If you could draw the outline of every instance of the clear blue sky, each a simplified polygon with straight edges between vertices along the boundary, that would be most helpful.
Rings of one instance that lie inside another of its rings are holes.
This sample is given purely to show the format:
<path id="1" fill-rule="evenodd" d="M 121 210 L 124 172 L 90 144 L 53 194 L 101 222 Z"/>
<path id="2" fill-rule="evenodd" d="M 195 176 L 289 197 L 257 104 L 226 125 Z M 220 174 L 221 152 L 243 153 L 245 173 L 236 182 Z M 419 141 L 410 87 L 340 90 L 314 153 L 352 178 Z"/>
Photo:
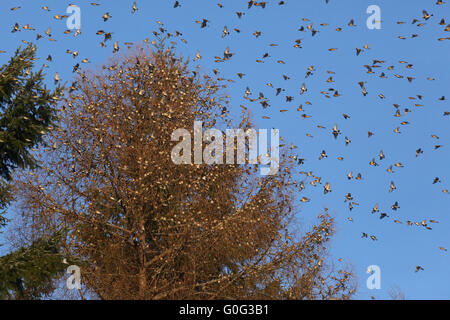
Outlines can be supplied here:
<path id="1" fill-rule="evenodd" d="M 308 224 L 326 206 L 336 217 L 336 234 L 331 247 L 331 255 L 352 264 L 360 282 L 358 298 L 388 298 L 387 289 L 397 285 L 409 299 L 450 299 L 450 253 L 439 250 L 440 245 L 450 250 L 450 195 L 443 193 L 442 189 L 450 189 L 450 116 L 443 116 L 444 111 L 450 111 L 450 41 L 436 39 L 450 36 L 439 23 L 442 18 L 450 24 L 450 2 L 436 6 L 436 0 L 331 0 L 287 1 L 280 7 L 277 1 L 268 1 L 265 10 L 258 6 L 247 10 L 247 1 L 221 0 L 223 8 L 217 6 L 218 0 L 179 0 L 181 7 L 173 9 L 174 1 L 137 1 L 138 11 L 131 15 L 132 1 L 98 1 L 99 6 L 91 6 L 89 1 L 60 1 L 1 0 L 0 5 L 0 27 L 2 38 L 0 46 L 0 64 L 4 64 L 23 39 L 38 44 L 39 64 L 47 63 L 48 84 L 52 87 L 54 74 L 58 72 L 63 80 L 71 81 L 73 65 L 85 58 L 90 59 L 89 67 L 95 69 L 111 55 L 113 42 L 118 40 L 121 49 L 125 49 L 124 41 L 139 42 L 147 38 L 152 39 L 159 20 L 169 32 L 181 31 L 188 44 L 180 43 L 177 48 L 180 53 L 193 58 L 199 49 L 202 58 L 199 62 L 204 73 L 218 67 L 223 76 L 234 79 L 227 90 L 232 98 L 233 113 L 238 114 L 240 103 L 249 108 L 258 127 L 280 129 L 281 136 L 296 145 L 300 157 L 307 159 L 301 169 L 322 177 L 322 184 L 315 187 L 308 184 L 302 195 L 311 198 L 311 202 L 302 205 L 298 218 Z M 66 22 L 54 19 L 55 14 L 65 14 L 69 2 L 81 7 L 81 36 L 65 35 Z M 381 290 L 367 290 L 365 269 L 372 263 L 381 267 Z M 373 4 L 380 6 L 382 23 L 380 31 L 366 28 L 367 7 Z M 258 102 L 252 103 L 242 98 L 247 85 L 256 99 L 260 91 L 269 99 L 270 107 L 264 110 Z M 436 219 L 438 224 L 429 223 L 433 230 L 406 225 L 407 220 L 420 222 L 425 219 Z M 99 48 L 103 36 L 94 35 L 100 29 L 114 34 L 106 48 Z M 214 56 L 221 56 L 228 45 L 234 56 L 224 63 L 214 63 Z M 373 68 L 374 74 L 367 74 L 364 65 L 372 65 L 373 59 L 386 61 L 380 68 Z M 350 213 L 344 196 L 350 192 L 358 204 Z M 390 216 L 380 221 L 379 214 L 370 214 L 375 203 Z M 327 99 L 320 92 L 331 88 L 337 89 L 341 96 Z M 394 117 L 394 103 L 400 105 L 400 111 L 409 108 L 411 112 L 399 118 Z M 311 23 L 318 32 L 313 38 L 310 31 L 300 32 L 299 28 Z M 348 180 L 346 176 L 349 171 L 362 174 L 363 181 Z M 330 133 L 335 122 L 342 133 L 336 141 Z M 399 161 L 405 166 L 388 173 L 385 169 Z M 331 183 L 332 192 L 324 196 L 322 187 L 326 181 Z M 274 88 L 267 87 L 266 82 L 286 90 L 276 97 Z M 369 95 L 363 97 L 358 81 L 364 81 Z M 361 239 L 361 231 L 376 236 L 379 240 Z M 315 65 L 313 75 L 305 79 L 306 67 Z M 355 48 L 362 48 L 366 43 L 371 48 L 356 56 Z M 67 49 L 80 51 L 76 60 L 66 53 Z M 211 21 L 203 29 L 194 21 L 204 19 Z M 44 32 L 50 27 L 55 41 L 49 41 Z M 10 33 L 16 21 L 21 26 L 21 32 Z M 427 22 L 422 17 L 422 9 L 433 15 Z M 293 48 L 294 40 L 302 38 L 302 48 Z M 321 150 L 326 150 L 328 158 L 318 161 Z M 303 95 L 299 95 L 302 82 L 309 90 Z M 107 11 L 112 17 L 105 23 L 101 17 Z M 225 24 L 231 34 L 226 37 L 221 36 Z M 390 181 L 394 181 L 397 189 L 388 193 Z M 396 212 L 390 208 L 396 200 L 401 208 Z M 374 167 L 368 164 L 373 157 L 380 166 Z M 382 149 L 387 158 L 379 160 L 378 153 Z M 421 265 L 425 270 L 415 273 L 415 265 Z M 22 30 L 26 23 L 37 31 Z M 418 157 L 414 153 L 419 147 L 425 152 Z M 353 142 L 346 147 L 344 141 L 345 135 Z M 354 19 L 356 27 L 346 26 L 350 19 Z M 285 95 L 294 96 L 293 102 L 286 102 Z M 36 31 L 45 37 L 36 42 Z M 52 54 L 53 62 L 44 61 L 48 54 Z M 434 177 L 440 177 L 441 183 L 432 184 Z M 245 13 L 240 20 L 236 14 L 237 10 Z M 238 72 L 245 73 L 243 80 L 236 77 Z M 256 31 L 263 32 L 258 38 L 251 34 Z M 400 60 L 413 65 L 409 70 Z M 307 120 L 301 118 L 302 112 L 310 116 Z M 346 121 L 342 116 L 343 112 L 351 116 Z M 406 80 L 407 75 L 415 78 L 411 83 Z M 304 112 L 295 111 L 303 103 Z M 400 126 L 401 135 L 392 131 Z M 47 4 L 51 12 L 40 9 Z M 14 12 L 9 9 L 17 6 L 22 7 Z M 368 139 L 368 130 L 376 134 Z M 332 75 L 334 83 L 325 82 Z M 290 80 L 283 80 L 282 74 L 289 76 Z M 382 71 L 387 79 L 378 78 Z M 269 53 L 270 57 L 263 59 L 263 53 Z M 255 59 L 262 59 L 265 63 L 256 63 Z M 434 151 L 436 144 L 444 146 Z M 393 223 L 394 219 L 400 220 L 402 224 Z M 420 21 L 412 25 L 412 18 Z M 387 98 L 379 99 L 380 92 Z M 445 95 L 446 101 L 437 100 Z M 395 78 L 396 73 L 405 78 Z M 279 109 L 289 109 L 280 114 Z M 270 48 L 269 43 L 279 44 Z M 415 95 L 423 95 L 421 101 Z M 341 26 L 342 32 L 334 31 Z M 327 74 L 328 69 L 336 74 Z"/>

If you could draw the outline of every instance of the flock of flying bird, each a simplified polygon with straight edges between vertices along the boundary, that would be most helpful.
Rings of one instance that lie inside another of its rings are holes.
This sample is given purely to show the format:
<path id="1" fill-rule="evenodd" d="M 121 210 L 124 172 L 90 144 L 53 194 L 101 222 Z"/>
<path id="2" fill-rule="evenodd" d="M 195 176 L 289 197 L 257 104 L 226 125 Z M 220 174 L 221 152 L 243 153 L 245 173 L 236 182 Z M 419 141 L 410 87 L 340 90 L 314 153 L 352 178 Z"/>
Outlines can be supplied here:
<path id="1" fill-rule="evenodd" d="M 398 68 L 403 67 L 409 71 L 414 69 L 414 65 L 406 61 L 401 60 L 398 65 L 387 65 L 385 60 L 373 60 L 372 63 L 363 66 L 367 74 L 373 75 L 383 79 L 394 77 L 398 79 L 404 79 L 410 83 L 414 83 L 416 77 L 402 75 Z M 450 31 L 450 24 L 443 18 L 439 17 L 437 21 L 434 13 L 430 10 L 423 10 L 421 16 L 413 18 L 411 22 L 397 21 L 398 25 L 409 23 L 419 28 L 424 26 L 428 23 L 437 23 L 444 33 Z M 285 5 L 287 1 L 259 1 L 249 0 L 244 11 L 238 11 L 234 13 L 236 19 L 245 19 L 246 10 L 254 10 L 259 7 L 266 10 L 275 5 L 280 6 Z M 22 25 L 15 23 L 11 29 L 11 33 L 17 33 L 23 30 L 28 31 L 36 31 L 36 41 L 45 38 L 49 41 L 56 41 L 50 28 L 40 33 L 29 24 Z M 258 102 L 264 110 L 271 106 L 271 101 L 261 92 L 255 96 L 249 86 L 246 86 L 243 96 L 249 103 Z M 319 32 L 329 24 L 321 23 L 318 29 L 313 22 L 306 18 L 301 18 L 303 25 L 299 27 L 298 31 L 315 38 Z M 113 53 L 120 51 L 120 41 L 114 41 L 112 32 L 99 29 L 95 35 L 101 37 L 100 48 L 106 48 L 108 41 L 112 42 Z M 308 94 L 308 78 L 312 77 L 316 71 L 316 66 L 310 66 L 305 70 L 304 79 L 299 87 L 298 95 L 303 98 Z M 307 179 L 312 186 L 322 185 L 322 178 L 315 175 L 310 171 L 301 171 L 307 178 L 300 185 L 300 190 L 304 189 Z M 187 43 L 180 32 L 169 33 L 162 22 L 158 21 L 158 31 L 153 31 L 154 35 L 164 34 L 168 37 L 179 38 L 183 43 Z M 431 225 L 439 222 L 433 218 L 420 221 L 405 220 L 407 225 L 421 227 L 431 230 Z M 214 63 L 223 63 L 230 60 L 235 54 L 227 46 L 223 53 L 214 57 Z M 335 139 L 344 138 L 345 147 L 351 143 L 350 138 L 342 133 L 336 123 L 329 132 Z M 224 26 L 219 37 L 223 39 L 242 32 L 239 28 L 231 28 Z M 402 108 L 397 104 L 393 104 L 395 118 L 403 117 L 413 111 L 408 108 Z M 302 119 L 310 118 L 305 109 L 313 104 L 306 100 L 296 108 Z M 338 89 L 329 88 L 320 92 L 327 99 L 337 98 L 341 95 Z M 347 193 L 343 199 L 351 212 L 358 204 L 351 193 Z M 386 157 L 382 149 L 377 156 L 368 161 L 369 166 L 377 167 Z M 379 214 L 379 219 L 385 219 L 391 216 L 387 212 L 383 212 L 378 203 L 373 206 L 371 214 Z M 213 22 L 206 18 L 198 18 L 193 21 L 202 30 L 209 27 Z M 369 94 L 367 81 L 356 81 L 355 86 L 361 90 L 361 94 L 365 97 Z M 363 180 L 362 173 L 350 171 L 346 174 L 348 180 Z M 270 81 L 266 85 L 273 90 L 276 97 L 286 91 L 284 88 L 275 86 Z M 88 58 L 81 59 L 72 66 L 73 73 L 79 72 L 81 65 L 90 62 Z M 354 55 L 358 56 L 371 49 L 367 43 L 358 48 L 354 48 Z M 409 97 L 416 107 L 422 107 L 422 94 Z M 258 64 L 265 63 L 272 56 L 266 52 L 254 60 Z M 302 38 L 297 38 L 291 44 L 294 49 L 303 49 L 304 42 Z M 326 82 L 330 85 L 335 82 L 336 73 L 328 69 Z M 396 162 L 387 168 L 387 173 L 393 173 L 394 169 L 405 167 L 401 162 Z M 330 182 L 324 182 L 322 191 L 325 195 L 333 191 Z M 116 16 L 106 12 L 98 18 L 105 23 Z M 408 125 L 409 121 L 401 121 L 399 126 L 393 129 L 393 133 L 400 134 L 402 126 Z M 133 15 L 140 10 L 137 4 L 134 0 L 130 5 L 130 11 Z M 79 59 L 79 50 L 68 50 L 64 51 L 75 59 Z M 81 34 L 80 29 L 74 30 L 65 30 L 63 34 L 77 36 Z M 189 4 L 182 1 L 174 1 L 173 10 Z M 397 39 L 404 40 L 418 37 L 418 33 L 414 33 L 409 36 L 400 35 Z M 369 238 L 374 241 L 378 240 L 377 236 L 362 232 L 361 238 Z M 64 20 L 70 16 L 54 13 L 53 18 L 57 20 Z M 391 206 L 392 212 L 400 209 L 399 201 L 395 201 Z M 387 190 L 392 193 L 397 188 L 393 179 Z M 430 183 L 435 184 L 442 183 L 440 177 L 432 177 Z M 415 156 L 420 157 L 425 151 L 420 147 L 415 150 Z M 355 19 L 352 19 L 346 23 L 349 28 L 356 27 Z M 285 103 L 292 102 L 295 98 L 291 95 L 285 95 Z M 329 157 L 324 149 L 319 155 L 318 160 Z M 438 8 L 447 4 L 442 0 L 437 0 L 435 4 Z M 54 76 L 55 85 L 62 80 L 58 72 Z M 193 62 L 202 59 L 200 51 L 196 52 Z M 263 32 L 259 30 L 252 33 L 255 38 L 259 38 Z M 246 73 L 238 72 L 237 76 L 240 81 L 245 77 Z M 41 6 L 42 10 L 51 13 L 52 9 L 47 6 Z M 439 42 L 450 40 L 450 37 L 438 37 Z M 432 146 L 435 150 L 440 149 L 443 145 L 436 143 Z M 126 47 L 130 48 L 134 42 L 122 42 Z M 377 97 L 382 101 L 387 98 L 380 92 Z M 289 81 L 291 77 L 282 73 L 283 80 Z M 275 62 L 281 65 L 287 62 L 278 58 Z M 450 117 L 449 110 L 443 112 L 442 117 Z M 334 32 L 343 32 L 343 27 L 336 27 Z M 47 58 L 47 63 L 51 63 L 53 58 L 50 53 Z M 431 138 L 437 141 L 441 138 L 432 133 Z M 446 102 L 446 96 L 442 95 L 437 100 Z M 12 13 L 22 8 L 18 6 L 10 9 Z M 300 202 L 309 202 L 310 198 L 302 197 Z M 343 113 L 342 118 L 347 119 L 351 118 L 349 114 Z M 305 159 L 296 158 L 299 164 L 304 164 Z M 218 8 L 223 9 L 227 6 L 217 2 Z M 375 134 L 371 131 L 367 131 L 368 139 Z M 449 190 L 444 187 L 442 193 L 449 195 Z M 416 272 L 424 269 L 419 265 L 415 267 Z M 270 43 L 268 47 L 278 47 L 277 43 Z M 328 48 L 329 53 L 338 50 L 338 48 Z M 219 67 L 213 70 L 215 75 L 219 75 Z M 91 6 L 100 6 L 100 3 L 91 2 Z M 445 247 L 439 246 L 440 251 L 448 251 Z M 435 81 L 433 77 L 426 77 L 427 81 Z M 399 224 L 403 222 L 395 218 L 393 222 Z M 281 109 L 280 112 L 287 112 L 289 109 Z M 326 129 L 325 126 L 317 125 L 321 129 Z M 271 119 L 267 116 L 262 116 L 263 119 Z M 308 132 L 305 136 L 313 138 Z M 232 84 L 236 80 L 227 80 Z M 293 144 L 290 149 L 296 149 Z M 354 218 L 348 217 L 349 222 Z M 46 63 L 43 67 L 50 67 Z M 342 156 L 337 159 L 343 161 Z M 143 42 L 149 42 L 148 38 Z M 26 44 L 26 40 L 21 41 Z"/>

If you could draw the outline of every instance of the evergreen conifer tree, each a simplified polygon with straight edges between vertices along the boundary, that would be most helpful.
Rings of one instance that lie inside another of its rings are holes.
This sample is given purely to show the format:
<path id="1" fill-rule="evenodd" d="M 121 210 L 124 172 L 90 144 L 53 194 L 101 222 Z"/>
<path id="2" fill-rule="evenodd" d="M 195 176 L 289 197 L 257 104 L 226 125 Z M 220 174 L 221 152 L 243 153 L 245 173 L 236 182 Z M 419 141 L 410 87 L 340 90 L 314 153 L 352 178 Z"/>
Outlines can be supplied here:
<path id="1" fill-rule="evenodd" d="M 31 152 L 33 148 L 42 143 L 42 136 L 50 129 L 56 118 L 54 105 L 63 92 L 63 86 L 58 86 L 52 91 L 47 89 L 43 83 L 44 79 L 43 68 L 36 72 L 32 71 L 36 57 L 36 47 L 30 43 L 26 48 L 16 50 L 15 54 L 8 63 L 0 67 L 0 228 L 5 226 L 7 221 L 4 214 L 12 198 L 11 190 L 12 174 L 16 168 L 31 169 L 36 167 L 36 162 Z M 53 291 L 53 280 L 64 271 L 63 257 L 59 252 L 59 242 L 64 233 L 58 233 L 46 238 L 42 238 L 35 241 L 28 247 L 23 247 L 0 258 L 0 299 L 36 299 Z"/>

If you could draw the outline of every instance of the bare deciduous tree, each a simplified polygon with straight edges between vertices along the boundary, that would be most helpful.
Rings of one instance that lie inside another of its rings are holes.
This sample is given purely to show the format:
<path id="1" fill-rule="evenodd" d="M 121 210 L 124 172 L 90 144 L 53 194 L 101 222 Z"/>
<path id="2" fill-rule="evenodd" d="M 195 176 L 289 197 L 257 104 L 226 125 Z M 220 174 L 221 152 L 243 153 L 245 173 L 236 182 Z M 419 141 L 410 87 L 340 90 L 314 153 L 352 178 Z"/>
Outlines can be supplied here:
<path id="1" fill-rule="evenodd" d="M 176 142 L 171 141 L 171 133 L 177 128 L 192 128 L 194 119 L 203 121 L 205 127 L 230 127 L 232 123 L 227 111 L 227 97 L 221 94 L 222 82 L 189 70 L 189 64 L 176 56 L 173 50 L 161 47 L 139 48 L 123 57 L 117 57 L 97 73 L 83 73 L 72 86 L 61 115 L 61 126 L 47 137 L 51 148 L 41 155 L 42 169 L 22 174 L 17 192 L 23 212 L 23 223 L 37 235 L 51 233 L 62 228 L 69 229 L 69 235 L 62 247 L 65 252 L 86 262 L 82 269 L 83 284 L 92 293 L 103 299 L 347 299 L 354 293 L 352 274 L 343 270 L 331 270 L 326 262 L 327 244 L 333 233 L 333 219 L 326 213 L 319 215 L 317 223 L 310 232 L 299 235 L 292 226 L 297 210 L 298 183 L 295 179 L 296 158 L 285 149 L 281 157 L 278 175 L 260 176 L 255 165 L 175 165 L 171 160 L 171 151 Z M 251 124 L 248 116 L 244 115 L 238 127 L 247 129 Z"/>

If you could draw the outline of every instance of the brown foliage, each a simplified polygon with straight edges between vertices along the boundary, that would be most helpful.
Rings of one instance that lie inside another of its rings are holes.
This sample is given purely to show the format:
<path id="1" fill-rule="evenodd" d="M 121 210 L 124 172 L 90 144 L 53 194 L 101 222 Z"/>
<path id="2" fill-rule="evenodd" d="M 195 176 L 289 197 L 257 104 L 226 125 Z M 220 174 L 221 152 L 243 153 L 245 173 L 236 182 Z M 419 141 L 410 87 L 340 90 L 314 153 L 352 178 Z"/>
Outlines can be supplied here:
<path id="1" fill-rule="evenodd" d="M 61 114 L 61 126 L 48 137 L 50 148 L 41 156 L 43 168 L 30 174 L 24 173 L 21 179 L 20 200 L 25 221 L 36 234 L 49 233 L 64 227 L 70 231 L 62 250 L 86 261 L 82 269 L 82 281 L 87 290 L 103 299 L 334 299 L 349 298 L 353 292 L 350 273 L 343 271 L 334 272 L 325 266 L 326 246 L 333 232 L 333 220 L 326 212 L 320 216 L 312 231 L 299 236 L 288 226 L 297 213 L 296 201 L 299 185 L 294 179 L 295 157 L 286 152 L 281 156 L 279 174 L 271 176 L 259 176 L 254 165 L 174 165 L 170 155 L 174 143 L 169 137 L 176 128 L 193 128 L 193 120 L 202 120 L 205 127 L 231 127 L 231 121 L 226 111 L 227 99 L 220 95 L 221 82 L 189 70 L 189 64 L 176 57 L 173 50 L 160 47 L 155 49 L 138 48 L 127 56 L 116 59 L 96 74 L 82 73 L 67 98 L 65 110 Z M 248 117 L 244 116 L 239 127 L 250 127 Z"/>

